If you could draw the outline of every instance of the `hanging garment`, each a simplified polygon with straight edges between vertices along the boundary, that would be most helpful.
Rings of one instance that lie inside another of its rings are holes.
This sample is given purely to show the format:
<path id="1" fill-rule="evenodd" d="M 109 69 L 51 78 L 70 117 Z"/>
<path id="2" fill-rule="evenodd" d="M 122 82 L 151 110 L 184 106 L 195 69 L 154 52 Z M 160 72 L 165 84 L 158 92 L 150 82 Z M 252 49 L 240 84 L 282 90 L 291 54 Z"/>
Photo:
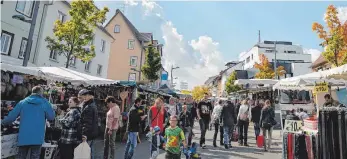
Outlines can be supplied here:
<path id="1" fill-rule="evenodd" d="M 307 149 L 306 146 L 305 135 L 301 134 L 295 134 L 295 154 L 294 158 L 297 159 L 308 159 Z"/>
<path id="2" fill-rule="evenodd" d="M 311 137 L 312 141 L 312 149 L 313 159 L 318 159 L 318 143 L 316 139 L 317 139 L 318 135 L 315 135 Z"/>
<path id="3" fill-rule="evenodd" d="M 288 159 L 293 159 L 293 155 L 292 150 L 293 152 L 293 145 L 292 147 L 293 143 L 293 134 L 292 133 L 288 133 L 288 149 L 287 153 L 288 155 Z"/>
<path id="4" fill-rule="evenodd" d="M 288 149 L 288 133 L 284 133 L 283 136 L 283 147 L 282 158 L 284 159 L 288 159 L 288 153 L 287 155 Z"/>

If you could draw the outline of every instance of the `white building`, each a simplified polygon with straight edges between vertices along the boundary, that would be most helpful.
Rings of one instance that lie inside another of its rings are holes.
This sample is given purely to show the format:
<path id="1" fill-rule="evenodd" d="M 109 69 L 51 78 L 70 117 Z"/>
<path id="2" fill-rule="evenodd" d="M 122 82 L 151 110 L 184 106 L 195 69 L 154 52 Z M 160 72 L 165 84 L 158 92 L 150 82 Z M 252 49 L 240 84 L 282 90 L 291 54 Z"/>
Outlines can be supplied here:
<path id="1" fill-rule="evenodd" d="M 31 20 L 33 13 L 33 9 L 34 5 L 33 1 L 1 1 L 1 62 L 14 65 L 22 65 L 27 42 L 28 34 L 29 36 L 30 23 L 15 19 L 12 18 L 12 16 L 17 15 L 23 15 L 27 20 Z M 42 12 L 46 7 L 44 2 L 41 2 L 39 8 L 38 14 L 37 16 L 35 30 L 33 36 L 33 41 L 30 54 L 33 55 L 35 51 L 38 37 L 38 33 L 40 29 L 40 25 L 42 17 Z M 28 66 L 32 66 L 32 64 L 28 63 Z"/>
<path id="2" fill-rule="evenodd" d="M 277 66 L 281 65 L 285 67 L 287 73 L 286 73 L 285 77 L 289 77 L 296 76 L 309 73 L 311 72 L 310 66 L 312 62 L 310 54 L 304 54 L 302 46 L 294 45 L 293 46 L 292 42 L 276 41 L 276 52 Z M 272 64 L 274 68 L 273 62 L 275 61 L 275 46 L 274 41 L 266 41 L 257 44 L 251 48 L 248 52 L 244 54 L 239 57 L 239 61 L 242 61 L 244 64 L 244 69 L 248 69 L 253 68 L 255 63 L 261 63 L 259 58 L 260 54 L 264 54 Z"/>
<path id="3" fill-rule="evenodd" d="M 48 36 L 53 37 L 54 35 L 53 30 L 55 21 L 59 19 L 65 21 L 70 19 L 69 13 L 70 5 L 68 1 L 41 1 L 37 19 L 33 42 L 29 61 L 28 65 L 43 66 L 65 67 L 67 59 L 63 54 L 59 55 L 57 52 L 49 50 L 47 47 L 47 43 L 44 39 Z M 30 17 L 33 11 L 33 1 L 6 1 L 1 3 L 2 13 L 1 17 L 2 19 L 2 42 L 4 38 L 4 44 L 9 40 L 6 39 L 14 39 L 10 42 L 12 45 L 1 47 L 2 55 L 2 61 L 8 60 L 4 58 L 10 58 L 14 61 L 18 61 L 17 63 L 21 65 L 22 64 L 20 55 L 22 48 L 26 46 L 21 44 L 26 40 L 21 40 L 28 37 L 30 25 L 24 22 L 18 20 L 12 19 L 12 15 L 21 14 L 27 16 L 26 18 Z M 105 78 L 107 77 L 108 61 L 110 50 L 110 43 L 114 42 L 114 40 L 110 34 L 102 27 L 97 27 L 94 32 L 94 36 L 93 45 L 95 45 L 95 51 L 96 55 L 90 62 L 84 63 L 80 60 L 76 59 L 71 59 L 69 69 L 88 74 Z M 10 57 L 5 57 L 3 51 L 11 51 L 6 55 Z M 12 38 L 8 38 L 8 34 L 13 36 Z M 18 11 L 19 9 L 24 10 L 23 12 Z M 6 49 L 7 46 L 10 49 Z"/>

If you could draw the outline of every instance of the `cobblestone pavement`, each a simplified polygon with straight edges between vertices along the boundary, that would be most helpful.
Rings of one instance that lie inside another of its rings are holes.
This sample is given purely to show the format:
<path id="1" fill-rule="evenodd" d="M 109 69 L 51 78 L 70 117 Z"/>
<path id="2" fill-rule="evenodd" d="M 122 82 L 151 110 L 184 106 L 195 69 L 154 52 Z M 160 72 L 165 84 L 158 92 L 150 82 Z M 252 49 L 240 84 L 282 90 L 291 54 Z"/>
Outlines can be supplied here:
<path id="1" fill-rule="evenodd" d="M 239 145 L 236 142 L 232 142 L 233 148 L 227 150 L 220 146 L 215 148 L 212 146 L 212 142 L 214 130 L 208 131 L 206 135 L 206 141 L 207 149 L 202 150 L 200 149 L 197 151 L 202 155 L 202 159 L 281 159 L 281 150 L 282 142 L 280 134 L 280 130 L 273 130 L 273 141 L 272 148 L 270 152 L 265 152 L 260 148 L 257 147 L 254 135 L 253 125 L 250 123 L 249 130 L 249 143 L 250 147 L 237 146 Z M 149 159 L 150 152 L 149 151 L 149 142 L 142 138 L 142 143 L 138 144 L 135 152 L 134 159 Z M 116 146 L 116 152 L 115 159 L 122 159 L 124 156 L 124 143 L 118 142 Z M 103 153 L 103 141 L 99 139 L 96 143 L 96 153 L 97 151 L 96 159 L 102 159 Z M 196 136 L 193 140 L 198 143 L 198 141 L 200 134 L 199 127 L 195 125 L 194 131 Z M 164 159 L 164 151 L 161 151 L 161 153 L 158 157 L 158 159 Z M 219 144 L 219 136 L 217 139 Z"/>

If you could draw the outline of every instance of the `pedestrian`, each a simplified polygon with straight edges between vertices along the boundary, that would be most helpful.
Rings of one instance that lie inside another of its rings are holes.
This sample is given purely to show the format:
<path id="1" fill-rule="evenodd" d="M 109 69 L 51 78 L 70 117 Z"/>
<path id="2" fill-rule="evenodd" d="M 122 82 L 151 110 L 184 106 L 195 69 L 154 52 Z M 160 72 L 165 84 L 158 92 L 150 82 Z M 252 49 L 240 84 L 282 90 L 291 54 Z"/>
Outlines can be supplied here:
<path id="1" fill-rule="evenodd" d="M 159 127 L 157 126 L 153 128 L 153 132 L 149 132 L 146 136 L 151 143 L 151 150 L 150 159 L 156 159 L 159 154 L 160 149 L 162 148 L 165 141 L 163 136 L 160 135 L 161 132 Z"/>
<path id="2" fill-rule="evenodd" d="M 204 99 L 198 103 L 197 112 L 197 114 L 200 126 L 201 133 L 200 140 L 200 147 L 202 148 L 206 148 L 205 142 L 205 138 L 206 132 L 209 126 L 209 122 L 211 118 L 212 105 L 211 104 L 208 100 L 208 95 L 206 92 L 204 95 Z"/>
<path id="3" fill-rule="evenodd" d="M 95 157 L 94 140 L 97 138 L 98 134 L 99 127 L 98 126 L 98 114 L 97 107 L 94 101 L 94 96 L 92 91 L 85 89 L 83 89 L 79 91 L 78 96 L 82 98 L 83 98 L 83 103 L 82 108 L 81 117 L 82 135 L 82 140 L 87 142 L 91 149 L 91 159 L 94 159 Z"/>
<path id="4" fill-rule="evenodd" d="M 155 101 L 154 106 L 151 107 L 148 113 L 148 124 L 150 128 L 151 132 L 155 126 L 159 126 L 160 129 L 162 134 L 163 134 L 166 125 L 167 119 L 168 121 L 168 116 L 167 112 L 164 108 L 164 103 L 162 99 L 161 98 L 157 98 Z"/>
<path id="5" fill-rule="evenodd" d="M 59 148 L 60 158 L 63 159 L 73 159 L 74 157 L 74 150 L 78 145 L 81 141 L 82 138 L 80 121 L 81 115 L 81 109 L 79 106 L 79 101 L 77 97 L 71 97 L 68 102 L 69 108 L 69 110 L 63 118 L 59 120 L 59 121 L 62 126 L 61 137 L 59 143 Z"/>
<path id="6" fill-rule="evenodd" d="M 262 107 L 260 103 L 259 104 L 259 100 L 257 100 L 251 110 L 252 116 L 251 122 L 252 121 L 254 125 L 254 130 L 256 139 L 257 141 L 257 139 L 260 134 L 260 126 L 259 124 L 260 118 Z"/>
<path id="7" fill-rule="evenodd" d="M 234 125 L 236 124 L 237 118 L 235 111 L 235 107 L 233 103 L 231 101 L 227 101 L 227 105 L 223 107 L 220 118 L 220 121 L 221 119 L 223 124 L 224 140 L 224 145 L 225 149 L 232 148 L 231 141 L 232 133 L 234 129 Z"/>
<path id="8" fill-rule="evenodd" d="M 239 134 L 239 145 L 242 146 L 249 146 L 247 143 L 248 134 L 248 130 L 249 122 L 250 121 L 252 117 L 251 112 L 251 108 L 248 103 L 248 100 L 244 100 L 240 103 L 243 104 L 240 106 L 237 118 Z"/>
<path id="9" fill-rule="evenodd" d="M 220 144 L 221 146 L 224 145 L 223 140 L 223 125 L 221 124 L 222 120 L 221 122 L 220 118 L 223 108 L 222 104 L 222 100 L 219 100 L 218 102 L 213 109 L 212 115 L 212 119 L 211 122 L 214 126 L 215 128 L 213 139 L 213 146 L 216 147 L 217 147 L 216 142 L 217 137 L 218 133 L 219 130 L 220 132 Z"/>
<path id="10" fill-rule="evenodd" d="M 169 99 L 169 104 L 167 104 L 168 110 L 168 112 L 170 116 L 173 115 L 179 115 L 178 104 L 176 103 L 176 99 L 172 97 Z"/>
<path id="11" fill-rule="evenodd" d="M 180 125 L 179 123 L 180 128 L 184 131 L 184 135 L 185 135 L 187 141 L 185 142 L 188 142 L 188 136 L 190 136 L 191 130 L 192 129 L 190 123 L 191 125 L 190 120 L 191 116 L 187 109 L 187 105 L 183 105 L 182 107 L 182 111 L 179 117 L 179 121 Z"/>
<path id="12" fill-rule="evenodd" d="M 303 109 L 304 108 L 300 108 L 299 111 L 299 115 L 297 116 L 301 119 L 299 120 L 304 120 L 310 117 L 308 115 Z"/>
<path id="13" fill-rule="evenodd" d="M 190 136 L 188 136 L 188 145 L 190 146 L 192 145 L 192 141 L 194 134 L 193 129 L 195 124 L 195 120 L 197 117 L 197 110 L 196 112 L 197 103 L 193 101 L 191 97 L 190 96 L 189 100 L 188 100 L 191 106 L 190 108 L 191 118 L 190 116 L 191 128 L 192 128 L 191 131 Z"/>
<path id="14" fill-rule="evenodd" d="M 287 114 L 289 115 L 287 115 L 285 120 L 300 120 L 300 119 L 297 115 L 296 117 L 295 109 L 290 110 L 292 111 L 287 111 Z"/>
<path id="15" fill-rule="evenodd" d="M 175 115 L 174 115 L 170 117 L 170 126 L 165 130 L 165 134 L 164 138 L 165 138 L 167 142 L 166 141 L 165 151 L 166 149 L 165 159 L 180 159 L 181 157 L 181 144 L 183 144 L 184 148 L 184 152 L 186 155 L 187 149 L 186 151 L 187 146 L 183 130 L 177 126 L 178 121 L 178 117 Z"/>
<path id="16" fill-rule="evenodd" d="M 44 89 L 40 86 L 36 86 L 32 88 L 32 94 L 19 102 L 4 120 L 3 119 L 1 125 L 8 125 L 15 121 L 20 116 L 20 124 L 19 129 L 18 140 L 17 144 L 18 148 L 17 159 L 26 159 L 29 152 L 30 152 L 30 159 L 39 159 L 41 152 L 41 146 L 44 142 L 46 120 L 54 121 L 55 113 L 52 106 L 43 96 Z"/>
<path id="17" fill-rule="evenodd" d="M 106 115 L 106 128 L 104 136 L 104 159 L 114 159 L 115 151 L 115 146 L 116 134 L 119 127 L 119 121 L 121 118 L 120 113 L 120 109 L 118 105 L 116 103 L 116 99 L 112 96 L 108 96 L 105 100 L 105 102 L 109 110 Z"/>
<path id="18" fill-rule="evenodd" d="M 272 137 L 272 134 L 273 126 L 276 125 L 276 122 L 274 118 L 275 116 L 275 112 L 273 108 L 272 106 L 271 108 L 271 104 L 270 100 L 266 100 L 265 103 L 265 104 L 261 111 L 261 115 L 260 122 L 259 122 L 261 126 L 263 135 L 264 137 L 264 144 L 263 142 L 264 151 L 269 151 L 267 150 L 271 148 Z M 266 141 L 267 140 L 269 141 Z"/>
<path id="19" fill-rule="evenodd" d="M 137 145 L 138 135 L 140 122 L 146 118 L 147 116 L 148 115 L 143 115 L 140 108 L 141 102 L 141 98 L 136 98 L 135 101 L 134 105 L 130 108 L 129 113 L 127 128 L 127 133 L 128 137 L 126 145 L 124 159 L 132 159 L 135 149 Z"/>

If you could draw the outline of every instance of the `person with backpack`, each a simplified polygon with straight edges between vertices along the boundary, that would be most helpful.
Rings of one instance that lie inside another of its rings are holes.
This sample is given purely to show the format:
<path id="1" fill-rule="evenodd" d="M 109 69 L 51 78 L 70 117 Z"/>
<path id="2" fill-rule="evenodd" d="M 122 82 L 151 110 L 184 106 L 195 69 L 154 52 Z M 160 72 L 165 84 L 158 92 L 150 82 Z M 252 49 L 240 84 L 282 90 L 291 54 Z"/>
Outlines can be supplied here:
<path id="1" fill-rule="evenodd" d="M 239 134 L 239 145 L 242 146 L 250 146 L 247 144 L 248 130 L 249 123 L 252 117 L 251 111 L 251 107 L 250 107 L 247 99 L 241 102 L 241 106 L 240 106 L 237 118 Z"/>
<path id="2" fill-rule="evenodd" d="M 69 110 L 63 118 L 59 120 L 59 122 L 62 126 L 61 137 L 59 142 L 60 156 L 61 159 L 73 159 L 74 157 L 74 150 L 78 145 L 81 141 L 82 138 L 80 121 L 81 115 L 81 111 L 79 105 L 79 101 L 77 97 L 71 97 L 68 102 L 69 108 Z"/>
<path id="3" fill-rule="evenodd" d="M 106 103 L 109 110 L 107 113 L 106 118 L 106 128 L 104 136 L 104 159 L 114 159 L 115 150 L 115 146 L 116 134 L 119 127 L 119 120 L 121 119 L 120 110 L 119 106 L 116 103 L 116 101 L 114 97 L 113 96 L 109 96 L 105 99 L 105 103 Z"/>

